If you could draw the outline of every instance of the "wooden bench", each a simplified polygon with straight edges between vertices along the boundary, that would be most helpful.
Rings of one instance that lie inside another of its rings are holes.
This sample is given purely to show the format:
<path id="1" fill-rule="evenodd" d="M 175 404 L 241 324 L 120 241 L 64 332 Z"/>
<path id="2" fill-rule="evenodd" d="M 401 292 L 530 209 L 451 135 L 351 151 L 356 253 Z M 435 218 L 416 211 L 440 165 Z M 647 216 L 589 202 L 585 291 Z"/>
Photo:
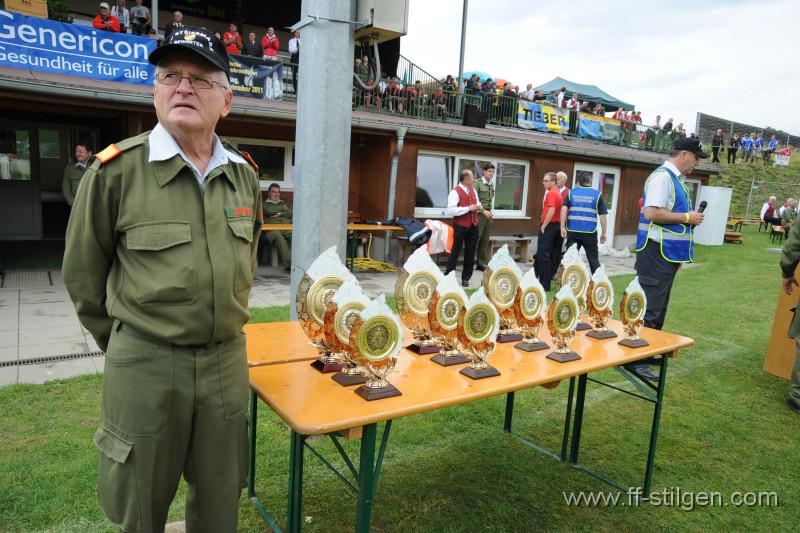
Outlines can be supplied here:
<path id="1" fill-rule="evenodd" d="M 785 228 L 781 226 L 773 226 L 770 235 L 770 239 L 773 244 L 777 238 L 780 244 L 785 236 Z"/>
<path id="2" fill-rule="evenodd" d="M 741 233 L 737 232 L 727 231 L 724 236 L 724 242 L 743 244 L 743 238 Z"/>
<path id="3" fill-rule="evenodd" d="M 508 245 L 510 254 L 518 261 L 524 263 L 529 262 L 529 249 L 533 236 L 490 236 L 489 248 L 490 255 L 494 255 L 495 251 L 504 245 Z"/>

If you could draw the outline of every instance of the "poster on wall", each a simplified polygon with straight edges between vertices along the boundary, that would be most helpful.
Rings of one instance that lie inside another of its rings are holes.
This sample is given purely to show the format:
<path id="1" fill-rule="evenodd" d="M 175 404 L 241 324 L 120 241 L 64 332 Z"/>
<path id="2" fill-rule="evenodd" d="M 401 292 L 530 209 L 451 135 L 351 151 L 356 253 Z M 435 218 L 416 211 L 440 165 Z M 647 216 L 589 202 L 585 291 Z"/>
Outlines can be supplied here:
<path id="1" fill-rule="evenodd" d="M 234 95 L 269 100 L 280 100 L 283 94 L 283 65 L 280 61 L 268 60 L 253 57 L 237 55 L 229 55 L 230 68 L 229 81 Z"/>
<path id="2" fill-rule="evenodd" d="M 566 134 L 569 130 L 569 110 L 548 105 L 519 100 L 518 103 L 518 126 L 525 129 L 531 129 L 562 134 Z"/>

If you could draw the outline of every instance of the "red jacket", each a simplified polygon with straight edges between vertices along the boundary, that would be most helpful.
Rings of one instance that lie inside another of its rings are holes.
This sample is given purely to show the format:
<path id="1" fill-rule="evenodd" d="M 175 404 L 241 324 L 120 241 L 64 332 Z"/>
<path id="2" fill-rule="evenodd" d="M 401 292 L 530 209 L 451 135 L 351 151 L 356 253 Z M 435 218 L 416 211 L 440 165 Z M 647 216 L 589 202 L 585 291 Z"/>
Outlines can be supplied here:
<path id="1" fill-rule="evenodd" d="M 226 42 L 230 40 L 234 41 L 226 45 L 225 49 L 228 54 L 239 54 L 242 46 L 242 39 L 240 34 L 234 34 L 230 32 L 225 32 L 223 36 L 223 41 Z"/>
<path id="2" fill-rule="evenodd" d="M 270 57 L 274 57 L 278 55 L 278 51 L 280 47 L 280 42 L 276 34 L 271 40 L 266 34 L 262 39 L 261 44 L 263 51 L 264 55 Z"/>
<path id="3" fill-rule="evenodd" d="M 106 20 L 112 27 L 108 28 L 101 15 L 97 15 L 93 21 L 92 26 L 97 29 L 102 30 L 116 32 L 120 32 L 120 24 L 118 19 L 114 16 L 109 15 Z"/>
<path id="4" fill-rule="evenodd" d="M 459 198 L 458 207 L 467 207 L 478 203 L 477 195 L 474 188 L 470 188 L 469 195 L 465 192 L 461 186 L 457 185 L 454 189 L 457 193 Z M 468 211 L 467 213 L 457 216 L 453 219 L 454 224 L 462 227 L 469 228 L 478 224 L 477 211 Z"/>

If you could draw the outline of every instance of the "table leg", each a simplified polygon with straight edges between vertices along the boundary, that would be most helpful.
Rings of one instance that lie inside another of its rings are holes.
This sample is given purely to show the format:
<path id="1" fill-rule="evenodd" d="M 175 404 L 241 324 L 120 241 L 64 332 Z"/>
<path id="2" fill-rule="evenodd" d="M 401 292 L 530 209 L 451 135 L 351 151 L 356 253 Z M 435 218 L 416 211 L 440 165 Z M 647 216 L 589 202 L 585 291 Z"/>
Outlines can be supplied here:
<path id="1" fill-rule="evenodd" d="M 663 354 L 661 362 L 661 369 L 659 373 L 659 378 L 653 417 L 648 454 L 644 480 L 643 493 L 646 498 L 650 493 L 650 488 L 652 480 L 656 448 L 660 423 L 660 419 L 666 382 L 667 366 L 670 354 Z"/>
<path id="2" fill-rule="evenodd" d="M 573 376 L 570 380 L 568 394 L 567 405 L 562 440 L 561 461 L 567 461 L 567 455 L 569 436 L 569 432 L 572 412 L 572 407 L 574 392 L 574 387 L 575 379 Z"/>
<path id="3" fill-rule="evenodd" d="M 506 406 L 504 424 L 503 428 L 505 432 L 511 432 L 513 414 L 514 404 L 514 399 L 515 393 L 511 392 L 507 393 L 506 402 Z"/>
<path id="4" fill-rule="evenodd" d="M 358 533 L 368 533 L 370 529 L 372 506 L 376 486 L 375 471 L 375 449 L 377 428 L 375 423 L 363 426 L 363 431 L 361 440 L 359 469 L 358 490 L 358 497 L 356 515 L 356 524 L 355 531 Z"/>
<path id="5" fill-rule="evenodd" d="M 292 430 L 291 435 L 290 460 L 289 471 L 289 493 L 287 525 L 288 532 L 297 532 L 301 531 L 302 515 L 303 464 L 304 450 L 304 444 L 306 437 Z"/>
<path id="6" fill-rule="evenodd" d="M 587 381 L 587 375 L 585 374 L 578 377 L 578 385 L 576 402 L 575 407 L 575 417 L 573 427 L 572 442 L 570 454 L 570 463 L 576 466 L 578 459 L 579 451 L 584 408 L 585 397 Z"/>
<path id="7" fill-rule="evenodd" d="M 251 392 L 250 418 L 249 453 L 248 488 L 248 495 L 251 499 L 255 497 L 255 481 L 256 459 L 256 439 L 257 417 L 257 406 L 258 398 L 255 392 Z"/>

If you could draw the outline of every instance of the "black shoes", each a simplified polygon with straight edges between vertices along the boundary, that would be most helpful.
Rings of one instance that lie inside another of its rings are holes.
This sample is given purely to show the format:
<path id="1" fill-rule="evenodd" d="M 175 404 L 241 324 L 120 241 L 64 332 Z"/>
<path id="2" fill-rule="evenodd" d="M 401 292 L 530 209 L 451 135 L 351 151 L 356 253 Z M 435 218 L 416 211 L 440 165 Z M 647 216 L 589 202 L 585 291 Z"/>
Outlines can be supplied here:
<path id="1" fill-rule="evenodd" d="M 462 287 L 467 288 L 469 287 L 469 281 L 467 280 L 462 280 Z"/>
<path id="2" fill-rule="evenodd" d="M 642 379 L 647 381 L 654 385 L 658 383 L 659 379 L 659 375 L 654 372 L 649 364 L 643 364 L 632 364 L 624 365 L 624 368 L 628 371 Z"/>
<path id="3" fill-rule="evenodd" d="M 483 272 L 485 269 L 486 268 L 482 266 L 478 266 L 477 265 L 476 270 L 479 271 Z"/>

